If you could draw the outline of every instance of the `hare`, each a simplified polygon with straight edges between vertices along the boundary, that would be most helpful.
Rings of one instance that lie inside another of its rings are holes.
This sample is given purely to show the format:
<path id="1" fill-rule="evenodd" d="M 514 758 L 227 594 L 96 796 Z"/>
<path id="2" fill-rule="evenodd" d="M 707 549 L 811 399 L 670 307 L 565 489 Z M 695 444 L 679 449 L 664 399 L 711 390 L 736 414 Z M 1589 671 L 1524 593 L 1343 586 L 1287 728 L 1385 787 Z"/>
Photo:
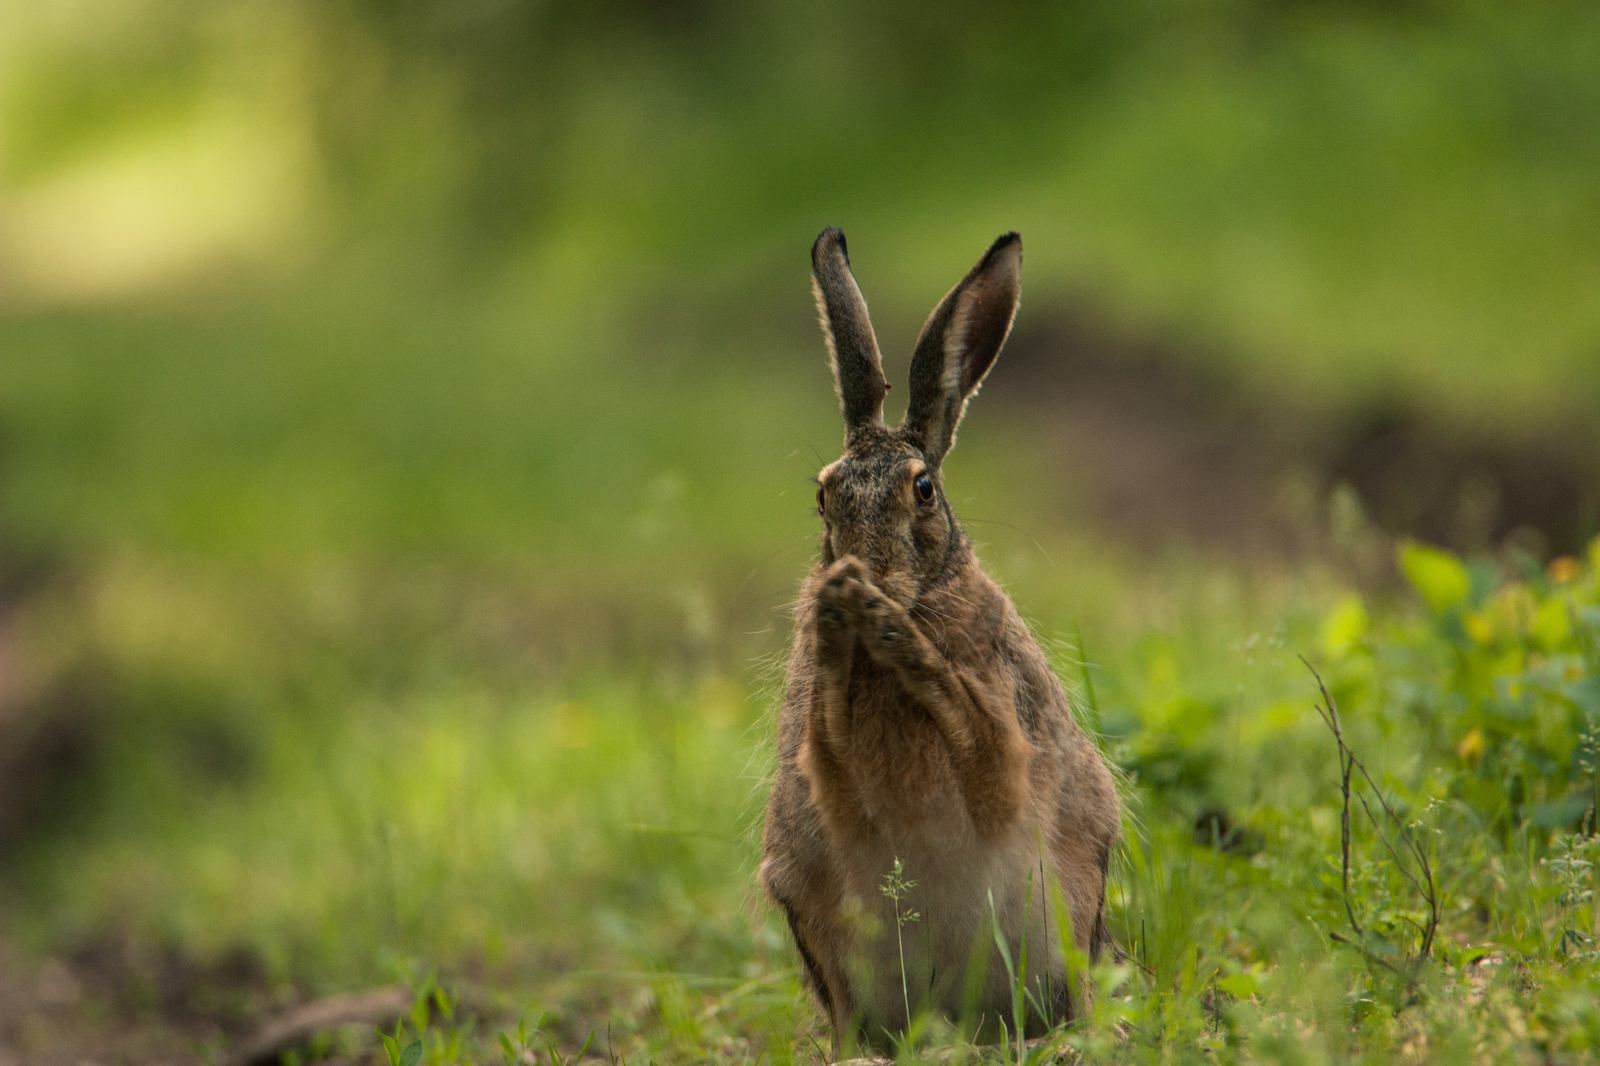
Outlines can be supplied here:
<path id="1" fill-rule="evenodd" d="M 1006 340 L 1018 305 L 1022 248 L 1016 232 L 1002 235 L 927 318 L 911 359 L 909 407 L 897 428 L 887 428 L 881 412 L 887 385 L 865 302 L 850 271 L 844 234 L 832 227 L 821 233 L 812 250 L 814 289 L 845 424 L 844 455 L 818 474 L 817 507 L 823 522 L 820 557 L 801 587 L 778 735 L 778 762 L 765 820 L 760 880 L 766 893 L 785 913 L 803 964 L 803 979 L 832 1022 L 836 1053 L 857 1038 L 880 1047 L 921 1010 L 938 1010 L 992 1036 L 1013 1023 L 1014 992 L 996 936 L 1006 941 L 1011 965 L 1020 962 L 1025 939 L 1030 1035 L 1075 1012 L 1082 993 L 1071 990 L 1060 926 L 1065 915 L 1075 947 L 1093 959 L 1107 941 L 1103 913 L 1107 868 L 1121 819 L 1114 777 L 1070 710 L 1061 684 L 1009 598 L 982 569 L 946 498 L 940 470 L 962 416 Z"/>

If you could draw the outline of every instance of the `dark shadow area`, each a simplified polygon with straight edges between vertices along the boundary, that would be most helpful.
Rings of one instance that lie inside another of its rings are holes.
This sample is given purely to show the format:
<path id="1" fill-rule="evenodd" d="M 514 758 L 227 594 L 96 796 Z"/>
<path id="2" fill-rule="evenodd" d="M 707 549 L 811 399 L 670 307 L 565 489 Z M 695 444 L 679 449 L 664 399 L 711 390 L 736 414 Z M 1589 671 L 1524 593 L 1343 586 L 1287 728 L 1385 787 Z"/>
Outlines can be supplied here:
<path id="1" fill-rule="evenodd" d="M 1600 527 L 1600 426 L 1561 419 L 1522 429 L 1514 436 L 1486 431 L 1381 396 L 1342 409 L 1296 405 L 1232 378 L 1205 354 L 1162 341 L 1128 341 L 1096 326 L 1088 316 L 1067 315 L 1041 325 L 1020 325 L 1007 345 L 1005 373 L 990 378 L 989 396 L 1045 415 L 1063 484 L 1072 486 L 1097 524 L 1146 551 L 1176 542 L 1247 559 L 1266 552 L 1296 560 L 1323 548 L 1327 498 L 1340 485 L 1353 489 L 1367 518 L 1391 536 L 1411 536 L 1464 552 L 1488 551 L 1509 541 L 1539 557 L 1579 552 Z"/>

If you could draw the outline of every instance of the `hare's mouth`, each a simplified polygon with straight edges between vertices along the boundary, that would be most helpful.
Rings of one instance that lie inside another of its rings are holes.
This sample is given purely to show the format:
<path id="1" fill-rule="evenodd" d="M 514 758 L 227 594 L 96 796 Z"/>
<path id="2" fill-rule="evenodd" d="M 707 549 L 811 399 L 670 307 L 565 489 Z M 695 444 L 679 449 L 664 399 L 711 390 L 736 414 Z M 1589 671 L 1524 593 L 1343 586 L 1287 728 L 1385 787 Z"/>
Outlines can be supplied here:
<path id="1" fill-rule="evenodd" d="M 894 569 L 879 573 L 874 567 L 873 580 L 885 594 L 903 608 L 910 609 L 914 604 L 921 589 L 921 583 L 915 574 L 909 571 Z"/>

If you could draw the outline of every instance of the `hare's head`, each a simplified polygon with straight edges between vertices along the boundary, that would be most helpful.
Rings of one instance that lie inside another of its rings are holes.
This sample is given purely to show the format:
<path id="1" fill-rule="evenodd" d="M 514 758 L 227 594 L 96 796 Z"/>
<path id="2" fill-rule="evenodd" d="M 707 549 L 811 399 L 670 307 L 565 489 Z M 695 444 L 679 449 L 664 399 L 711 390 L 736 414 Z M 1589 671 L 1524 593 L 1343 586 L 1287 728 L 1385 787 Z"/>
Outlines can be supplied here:
<path id="1" fill-rule="evenodd" d="M 850 271 L 843 232 L 830 227 L 819 236 L 812 251 L 814 287 L 845 423 L 845 453 L 819 473 L 818 508 L 824 522 L 823 563 L 851 554 L 868 564 L 879 587 L 906 607 L 924 590 L 941 582 L 962 562 L 961 535 L 942 488 L 941 463 L 953 444 L 967 401 L 975 394 L 1008 335 L 1020 295 L 1021 240 L 1015 232 L 1004 234 L 937 306 L 922 329 L 911 360 L 908 409 L 899 425 L 891 430 L 883 421 L 882 404 L 888 388 L 866 305 Z"/>

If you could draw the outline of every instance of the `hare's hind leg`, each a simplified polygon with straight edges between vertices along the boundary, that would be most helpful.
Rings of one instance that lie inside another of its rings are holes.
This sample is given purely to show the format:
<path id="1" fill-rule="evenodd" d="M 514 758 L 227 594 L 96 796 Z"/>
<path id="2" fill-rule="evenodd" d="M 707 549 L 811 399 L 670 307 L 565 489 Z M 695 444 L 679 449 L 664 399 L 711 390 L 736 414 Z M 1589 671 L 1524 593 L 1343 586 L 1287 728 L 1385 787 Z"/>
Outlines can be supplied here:
<path id="1" fill-rule="evenodd" d="M 831 1002 L 820 964 L 808 945 L 806 938 L 800 927 L 799 920 L 794 908 L 784 903 L 782 907 L 802 962 L 802 981 L 805 986 L 823 1005 Z"/>
<path id="2" fill-rule="evenodd" d="M 1109 848 L 1106 844 L 1091 839 L 1070 827 L 1059 829 L 1053 850 L 1056 871 L 1064 901 L 1070 911 L 1073 939 L 1077 947 L 1092 959 L 1097 958 L 1104 933 L 1104 906 Z"/>
<path id="3" fill-rule="evenodd" d="M 802 983 L 809 989 L 835 1031 L 836 1051 L 842 1042 L 853 1011 L 853 998 L 846 980 L 845 960 L 851 948 L 842 914 L 843 888 L 822 841 L 824 834 L 815 808 L 807 801 L 807 784 L 788 768 L 781 768 L 769 802 L 762 860 L 758 876 L 767 897 L 783 911 L 800 957 Z"/>
<path id="4" fill-rule="evenodd" d="M 781 904 L 802 961 L 802 980 L 828 1016 L 833 1035 L 833 1052 L 836 1059 L 844 1052 L 845 1035 L 852 1021 L 853 1005 L 848 986 L 844 979 L 842 960 L 838 958 L 840 943 L 837 931 L 832 937 L 823 929 L 814 928 L 820 923 L 807 922 L 791 905 Z"/>

